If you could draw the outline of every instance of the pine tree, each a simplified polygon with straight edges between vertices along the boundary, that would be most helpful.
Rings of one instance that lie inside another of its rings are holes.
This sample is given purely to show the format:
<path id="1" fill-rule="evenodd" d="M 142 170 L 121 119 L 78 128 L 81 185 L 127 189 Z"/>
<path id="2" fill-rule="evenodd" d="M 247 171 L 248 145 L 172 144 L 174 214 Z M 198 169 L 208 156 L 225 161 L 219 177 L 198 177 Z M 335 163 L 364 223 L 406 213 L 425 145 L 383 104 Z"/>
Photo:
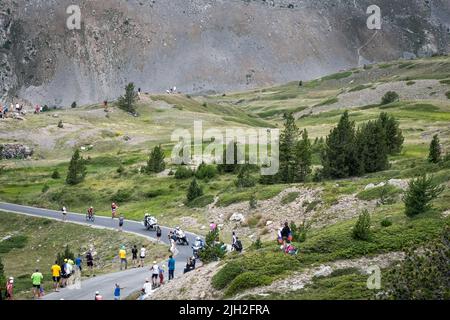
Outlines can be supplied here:
<path id="1" fill-rule="evenodd" d="M 151 153 L 150 153 L 146 168 L 145 167 L 145 171 L 148 173 L 159 173 L 165 170 L 166 165 L 164 160 L 165 158 L 164 152 L 160 144 L 159 146 L 155 146 Z"/>
<path id="2" fill-rule="evenodd" d="M 235 183 L 238 188 L 247 188 L 255 186 L 256 182 L 254 178 L 252 177 L 250 173 L 250 169 L 248 165 L 242 165 L 240 169 L 236 180 Z"/>
<path id="3" fill-rule="evenodd" d="M 124 110 L 131 113 L 135 113 L 135 111 L 134 104 L 137 98 L 137 93 L 135 92 L 135 88 L 134 83 L 129 83 L 125 88 L 125 95 L 120 97 L 119 96 L 118 103 L 119 107 Z"/>
<path id="4" fill-rule="evenodd" d="M 324 176 L 335 178 L 344 178 L 358 174 L 359 170 L 358 159 L 355 154 L 355 127 L 354 122 L 349 120 L 349 115 L 347 110 L 342 116 L 337 127 L 332 130 L 326 140 L 322 156 L 323 172 Z"/>
<path id="5" fill-rule="evenodd" d="M 405 194 L 403 200 L 405 204 L 405 214 L 410 217 L 412 217 L 425 212 L 432 208 L 431 201 L 438 197 L 444 190 L 444 187 L 438 185 L 434 183 L 432 177 L 428 178 L 424 175 L 420 177 L 410 181 L 408 189 Z"/>
<path id="6" fill-rule="evenodd" d="M 70 185 L 74 185 L 78 184 L 83 181 L 86 175 L 86 168 L 85 161 L 80 155 L 80 153 L 78 149 L 76 149 L 73 155 L 69 165 L 68 173 L 66 179 L 66 183 Z"/>
<path id="7" fill-rule="evenodd" d="M 442 159 L 442 154 L 441 150 L 440 141 L 438 135 L 436 135 L 438 134 L 434 135 L 429 149 L 429 154 L 428 158 L 429 162 L 434 163 L 439 163 Z"/>
<path id="8" fill-rule="evenodd" d="M 280 163 L 278 177 L 279 181 L 285 183 L 290 183 L 294 182 L 295 175 L 296 155 L 296 148 L 299 132 L 298 128 L 295 123 L 295 120 L 291 112 L 284 114 L 284 129 L 280 136 L 280 142 L 279 161 Z"/>
<path id="9" fill-rule="evenodd" d="M 365 210 L 359 215 L 359 217 L 356 224 L 355 225 L 352 230 L 352 237 L 356 240 L 362 240 L 366 241 L 369 240 L 370 236 L 370 227 L 371 223 L 369 211 Z"/>
<path id="10" fill-rule="evenodd" d="M 391 155 L 397 154 L 401 152 L 403 146 L 404 138 L 402 134 L 402 130 L 399 127 L 399 122 L 392 116 L 390 116 L 386 113 L 381 113 L 379 118 L 385 131 L 386 137 L 386 141 L 388 152 Z"/>
<path id="11" fill-rule="evenodd" d="M 385 170 L 389 167 L 388 154 L 388 148 L 386 142 L 386 136 L 385 131 L 380 120 L 375 121 L 370 121 L 359 128 L 357 135 L 356 144 L 359 169 L 359 174 L 366 173 L 371 173 Z"/>
<path id="12" fill-rule="evenodd" d="M 312 149 L 307 130 L 305 129 L 302 134 L 302 138 L 299 142 L 298 140 L 295 151 L 295 169 L 294 173 L 295 177 L 294 177 L 296 182 L 305 182 L 308 175 L 311 174 L 312 156 Z"/>
<path id="13" fill-rule="evenodd" d="M 203 191 L 202 189 L 197 182 L 196 178 L 194 176 L 194 178 L 189 186 L 187 193 L 187 198 L 188 202 L 190 202 L 199 197 L 203 195 Z"/>
<path id="14" fill-rule="evenodd" d="M 234 141 L 230 141 L 223 152 L 223 157 L 222 161 L 223 163 L 218 165 L 217 168 L 219 172 L 224 173 L 235 173 L 238 169 L 238 159 L 243 159 L 243 156 L 241 152 L 240 148 L 238 148 L 238 143 Z M 233 159 L 232 163 L 228 163 L 232 161 L 227 161 L 227 158 L 233 158 Z"/>

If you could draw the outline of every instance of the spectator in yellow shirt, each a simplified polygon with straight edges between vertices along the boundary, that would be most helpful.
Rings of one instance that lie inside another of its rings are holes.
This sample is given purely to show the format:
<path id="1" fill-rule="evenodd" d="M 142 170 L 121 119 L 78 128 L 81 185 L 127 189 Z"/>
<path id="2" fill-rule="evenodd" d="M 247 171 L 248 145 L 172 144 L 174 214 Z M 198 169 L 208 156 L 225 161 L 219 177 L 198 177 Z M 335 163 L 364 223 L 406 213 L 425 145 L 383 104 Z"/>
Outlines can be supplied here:
<path id="1" fill-rule="evenodd" d="M 51 268 L 52 276 L 54 284 L 54 288 L 55 292 L 56 292 L 60 291 L 58 290 L 61 277 L 61 268 L 58 264 L 58 261 L 55 261 L 55 263 Z"/>
<path id="2" fill-rule="evenodd" d="M 122 246 L 120 250 L 119 249 L 120 266 L 120 270 L 123 270 L 123 266 L 125 266 L 125 271 L 127 268 L 127 264 L 126 253 L 125 246 Z"/>

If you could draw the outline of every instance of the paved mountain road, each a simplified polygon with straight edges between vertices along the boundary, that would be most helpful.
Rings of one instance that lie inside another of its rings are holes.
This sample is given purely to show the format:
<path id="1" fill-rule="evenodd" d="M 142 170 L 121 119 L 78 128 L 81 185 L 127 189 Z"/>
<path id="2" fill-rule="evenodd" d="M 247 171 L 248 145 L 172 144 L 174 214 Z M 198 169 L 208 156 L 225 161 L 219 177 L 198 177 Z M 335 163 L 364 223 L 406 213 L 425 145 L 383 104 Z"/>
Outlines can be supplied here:
<path id="1" fill-rule="evenodd" d="M 95 277 L 82 281 L 79 289 L 70 289 L 66 288 L 62 289 L 57 293 L 49 293 L 43 299 L 50 300 L 93 300 L 96 291 L 99 291 L 105 300 L 112 300 L 115 283 L 119 283 L 122 288 L 122 298 L 140 289 L 144 283 L 146 278 L 151 278 L 151 274 L 149 270 L 150 266 L 143 268 L 131 268 L 125 271 L 107 274 Z M 3 211 L 32 216 L 51 219 L 62 220 L 62 213 L 59 211 L 37 208 L 0 202 L 0 210 Z M 118 226 L 118 220 L 110 217 L 96 216 L 94 223 L 87 222 L 85 214 L 73 213 L 69 212 L 67 215 L 67 222 L 80 224 L 100 228 L 117 230 Z M 197 235 L 187 232 L 186 233 L 190 246 L 177 246 L 179 252 L 176 258 L 176 268 L 175 277 L 182 276 L 183 271 L 187 258 L 192 255 L 192 251 L 191 244 L 194 242 Z M 141 222 L 126 220 L 123 227 L 123 231 L 146 237 L 152 240 L 156 241 L 155 232 L 147 231 Z M 168 233 L 172 228 L 161 226 L 162 232 L 161 240 L 164 244 L 169 245 Z M 129 257 L 131 254 L 131 250 L 128 248 L 127 252 Z M 167 271 L 165 275 L 165 280 L 167 280 Z M 46 288 L 48 293 L 50 288 Z"/>

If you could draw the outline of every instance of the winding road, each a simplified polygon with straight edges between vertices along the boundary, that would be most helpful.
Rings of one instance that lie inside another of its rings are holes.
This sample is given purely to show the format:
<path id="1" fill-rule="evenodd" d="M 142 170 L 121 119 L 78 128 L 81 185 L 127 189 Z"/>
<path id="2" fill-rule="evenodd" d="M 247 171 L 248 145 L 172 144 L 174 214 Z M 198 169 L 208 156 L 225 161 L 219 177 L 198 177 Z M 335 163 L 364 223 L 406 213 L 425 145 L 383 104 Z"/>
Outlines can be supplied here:
<path id="1" fill-rule="evenodd" d="M 146 278 L 151 278 L 151 274 L 149 270 L 150 266 L 143 268 L 131 268 L 125 271 L 107 274 L 95 277 L 82 281 L 80 288 L 76 289 L 63 288 L 60 292 L 47 294 L 43 300 L 93 300 L 96 291 L 99 291 L 105 300 L 112 300 L 115 284 L 119 283 L 122 288 L 122 298 L 126 297 L 141 288 L 144 283 Z M 0 202 L 0 211 L 10 212 L 19 214 L 62 221 L 62 215 L 60 211 L 51 210 L 7 203 Z M 111 219 L 110 217 L 96 216 L 94 224 L 86 221 L 86 215 L 82 214 L 69 212 L 67 215 L 67 222 L 90 226 L 97 228 L 117 230 L 118 224 L 117 219 Z M 141 222 L 126 220 L 123 227 L 123 231 L 148 238 L 148 239 L 156 241 L 155 232 L 147 231 Z M 191 246 L 183 246 L 177 245 L 179 252 L 175 257 L 176 263 L 175 278 L 182 275 L 187 258 L 192 255 L 192 250 Z M 165 244 L 169 245 L 168 232 L 174 228 L 161 226 L 162 232 L 161 242 Z M 187 232 L 186 235 L 190 244 L 194 243 L 195 239 L 197 235 Z M 167 280 L 167 273 L 165 277 Z"/>

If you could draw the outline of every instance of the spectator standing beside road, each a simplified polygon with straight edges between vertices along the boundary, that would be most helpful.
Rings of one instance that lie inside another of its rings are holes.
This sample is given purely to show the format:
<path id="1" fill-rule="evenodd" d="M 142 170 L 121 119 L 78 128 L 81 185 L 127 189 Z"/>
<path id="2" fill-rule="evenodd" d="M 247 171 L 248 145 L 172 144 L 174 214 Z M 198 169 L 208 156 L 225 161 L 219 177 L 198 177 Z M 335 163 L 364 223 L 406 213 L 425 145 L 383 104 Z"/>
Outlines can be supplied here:
<path id="1" fill-rule="evenodd" d="M 157 226 L 156 230 L 157 242 L 160 243 L 160 239 L 162 234 L 162 230 L 161 230 L 160 226 Z"/>
<path id="2" fill-rule="evenodd" d="M 143 244 L 140 250 L 140 258 L 139 267 L 144 267 L 145 260 L 146 256 L 146 249 Z"/>
<path id="3" fill-rule="evenodd" d="M 151 269 L 152 275 L 152 281 L 153 287 L 157 288 L 157 284 L 159 273 L 159 267 L 157 263 L 157 261 L 153 261 L 153 265 Z"/>
<path id="4" fill-rule="evenodd" d="M 168 271 L 169 275 L 168 277 L 169 281 L 173 279 L 174 279 L 175 265 L 176 262 L 172 255 L 170 255 L 168 262 Z"/>
<path id="5" fill-rule="evenodd" d="M 34 273 L 31 276 L 32 283 L 33 287 L 33 294 L 34 298 L 40 298 L 41 296 L 41 288 L 43 277 L 42 273 L 39 272 L 39 269 L 36 269 Z"/>
<path id="6" fill-rule="evenodd" d="M 119 216 L 119 231 L 122 232 L 123 230 L 124 218 L 122 214 Z"/>
<path id="7" fill-rule="evenodd" d="M 61 268 L 58 264 L 58 261 L 55 261 L 55 264 L 51 267 L 52 277 L 54 285 L 54 290 L 55 292 L 59 292 L 59 286 L 61 278 Z"/>
<path id="8" fill-rule="evenodd" d="M 125 271 L 127 268 L 127 262 L 125 246 L 122 246 L 120 250 L 119 249 L 120 266 L 120 270 L 123 270 L 123 266 L 125 266 Z"/>
<path id="9" fill-rule="evenodd" d="M 90 275 L 93 275 L 94 264 L 93 259 L 94 261 L 93 256 L 91 251 L 90 249 L 86 255 L 87 266 L 90 271 Z"/>
<path id="10" fill-rule="evenodd" d="M 137 254 L 138 254 L 138 250 L 136 245 L 135 244 L 132 248 L 131 253 L 132 251 L 132 263 L 135 268 L 137 264 L 138 263 L 138 259 Z"/>

